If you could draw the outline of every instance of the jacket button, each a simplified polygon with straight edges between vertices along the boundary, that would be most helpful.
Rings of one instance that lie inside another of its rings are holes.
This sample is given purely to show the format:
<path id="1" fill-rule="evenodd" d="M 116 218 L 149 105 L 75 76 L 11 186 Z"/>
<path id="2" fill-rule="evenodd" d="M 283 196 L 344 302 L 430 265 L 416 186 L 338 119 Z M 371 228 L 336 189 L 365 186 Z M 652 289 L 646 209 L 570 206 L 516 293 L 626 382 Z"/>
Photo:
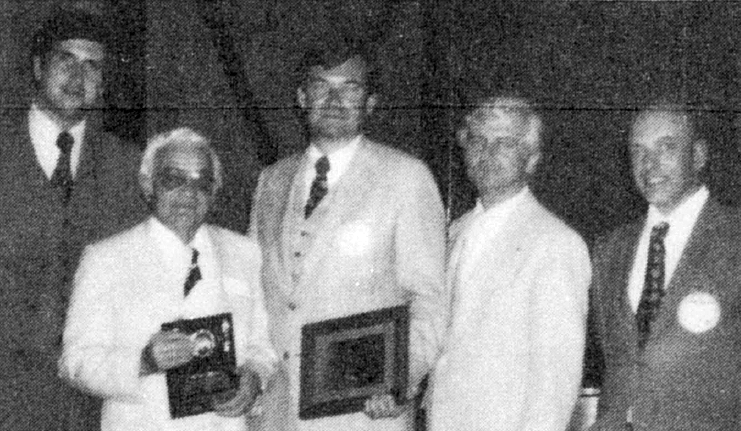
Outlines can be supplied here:
<path id="1" fill-rule="evenodd" d="M 288 304 L 288 308 L 292 311 L 296 310 L 297 306 L 295 303 L 292 302 Z"/>
<path id="2" fill-rule="evenodd" d="M 286 352 L 288 351 L 284 352 L 283 356 L 283 360 L 288 360 L 290 356 L 288 352 Z"/>
<path id="3" fill-rule="evenodd" d="M 295 253 L 294 251 L 294 256 L 297 257 L 301 257 L 301 253 L 302 254 L 300 251 L 296 251 Z"/>

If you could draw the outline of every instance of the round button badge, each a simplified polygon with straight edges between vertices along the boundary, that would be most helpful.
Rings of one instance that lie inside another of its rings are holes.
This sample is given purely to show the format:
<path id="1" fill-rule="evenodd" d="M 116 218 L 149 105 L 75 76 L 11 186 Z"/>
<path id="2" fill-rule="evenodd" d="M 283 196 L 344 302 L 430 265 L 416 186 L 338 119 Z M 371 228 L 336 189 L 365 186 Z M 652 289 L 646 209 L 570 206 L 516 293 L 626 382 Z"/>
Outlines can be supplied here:
<path id="1" fill-rule="evenodd" d="M 705 292 L 694 292 L 684 297 L 677 310 L 677 317 L 680 324 L 687 331 L 697 334 L 706 332 L 716 327 L 720 321 L 721 315 L 721 308 L 717 299 L 709 293 Z"/>

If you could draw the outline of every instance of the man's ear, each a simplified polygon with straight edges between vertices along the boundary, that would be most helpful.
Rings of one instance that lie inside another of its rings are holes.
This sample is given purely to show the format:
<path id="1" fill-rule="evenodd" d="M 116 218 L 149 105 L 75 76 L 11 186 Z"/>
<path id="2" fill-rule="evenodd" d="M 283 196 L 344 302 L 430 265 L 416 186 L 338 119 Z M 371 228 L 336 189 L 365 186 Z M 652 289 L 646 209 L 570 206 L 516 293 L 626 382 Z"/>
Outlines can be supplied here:
<path id="1" fill-rule="evenodd" d="M 139 174 L 138 179 L 139 184 L 143 194 L 144 194 L 145 199 L 150 200 L 154 194 L 153 187 L 153 179 L 151 179 L 142 174 Z"/>
<path id="2" fill-rule="evenodd" d="M 376 94 L 370 94 L 366 100 L 365 111 L 366 115 L 368 115 L 372 113 L 375 108 L 377 104 L 378 99 Z"/>
<path id="3" fill-rule="evenodd" d="M 536 150 L 529 156 L 525 167 L 525 171 L 530 177 L 534 173 L 536 169 L 540 159 L 541 154 L 539 150 Z"/>
<path id="4" fill-rule="evenodd" d="M 302 109 L 306 109 L 307 105 L 306 96 L 307 98 L 305 91 L 301 87 L 297 89 L 297 101 L 299 105 Z"/>
<path id="5" fill-rule="evenodd" d="M 707 142 L 703 139 L 697 139 L 693 144 L 693 163 L 695 172 L 699 173 L 705 166 L 707 162 L 708 153 L 707 148 Z"/>
<path id="6" fill-rule="evenodd" d="M 34 77 L 36 82 L 39 82 L 41 80 L 43 72 L 42 62 L 40 57 L 38 56 L 34 56 L 33 59 L 33 71 Z"/>

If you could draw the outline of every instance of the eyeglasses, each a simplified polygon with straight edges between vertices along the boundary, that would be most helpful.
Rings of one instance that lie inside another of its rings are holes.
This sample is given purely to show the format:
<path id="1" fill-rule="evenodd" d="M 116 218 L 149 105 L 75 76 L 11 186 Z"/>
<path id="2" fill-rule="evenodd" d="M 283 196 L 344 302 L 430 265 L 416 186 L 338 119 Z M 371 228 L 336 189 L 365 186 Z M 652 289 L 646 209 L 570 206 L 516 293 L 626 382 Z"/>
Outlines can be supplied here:
<path id="1" fill-rule="evenodd" d="M 215 180 L 209 172 L 205 175 L 199 172 L 195 173 L 175 169 L 165 169 L 155 175 L 155 181 L 159 186 L 168 191 L 172 191 L 185 186 L 207 194 L 211 193 L 215 184 Z"/>
<path id="2" fill-rule="evenodd" d="M 307 92 L 311 94 L 316 98 L 327 98 L 332 91 L 340 98 L 352 100 L 358 99 L 364 95 L 366 90 L 364 85 L 359 82 L 346 82 L 339 84 L 333 84 L 323 80 L 316 79 L 309 81 L 306 87 Z"/>

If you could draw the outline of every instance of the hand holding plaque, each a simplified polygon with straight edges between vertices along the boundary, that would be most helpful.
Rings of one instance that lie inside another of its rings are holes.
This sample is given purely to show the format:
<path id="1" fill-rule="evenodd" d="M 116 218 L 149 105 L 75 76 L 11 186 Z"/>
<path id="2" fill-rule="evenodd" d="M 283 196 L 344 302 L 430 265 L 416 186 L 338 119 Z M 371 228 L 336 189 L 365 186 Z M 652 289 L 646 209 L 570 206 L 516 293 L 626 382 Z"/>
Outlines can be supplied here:
<path id="1" fill-rule="evenodd" d="M 183 365 L 191 361 L 193 357 L 192 353 L 194 348 L 193 343 L 188 335 L 177 331 L 160 331 L 152 336 L 148 344 L 147 349 L 148 360 L 153 368 L 152 372 L 159 371 L 163 371 Z"/>
<path id="2" fill-rule="evenodd" d="M 172 322 L 162 325 L 162 330 L 178 333 L 189 339 L 188 343 L 177 341 L 171 351 L 176 362 L 188 354 L 183 349 L 189 347 L 191 360 L 173 368 L 168 369 L 166 374 L 171 417 L 177 418 L 205 413 L 215 409 L 214 400 L 221 394 L 225 394 L 225 399 L 233 398 L 234 391 L 239 385 L 234 347 L 232 318 L 230 313 Z"/>
<path id="3" fill-rule="evenodd" d="M 245 367 L 241 367 L 240 372 L 239 385 L 238 389 L 220 393 L 213 396 L 212 401 L 216 415 L 228 417 L 235 417 L 243 415 L 250 411 L 253 406 L 260 392 L 260 378 L 256 373 Z"/>

